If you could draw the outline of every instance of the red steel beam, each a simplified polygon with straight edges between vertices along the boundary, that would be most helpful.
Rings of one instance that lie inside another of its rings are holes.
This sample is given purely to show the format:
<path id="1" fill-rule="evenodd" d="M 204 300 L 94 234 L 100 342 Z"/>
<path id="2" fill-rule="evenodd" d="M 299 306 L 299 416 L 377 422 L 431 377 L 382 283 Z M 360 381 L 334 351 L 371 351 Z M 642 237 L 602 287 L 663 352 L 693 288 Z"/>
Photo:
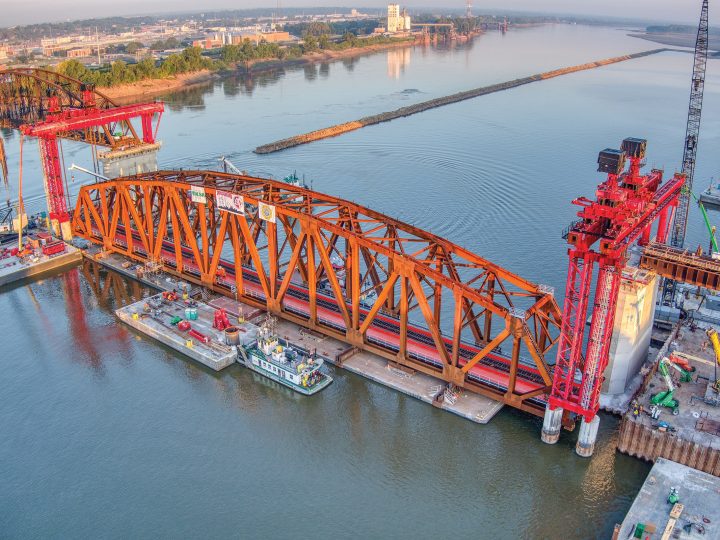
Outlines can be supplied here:
<path id="1" fill-rule="evenodd" d="M 24 135 L 37 137 L 56 136 L 60 133 L 88 129 L 121 122 L 127 122 L 135 118 L 142 118 L 143 142 L 148 143 L 154 143 L 154 134 L 149 120 L 156 114 L 163 114 L 165 105 L 161 102 L 148 103 L 123 106 L 107 109 L 69 109 L 57 114 L 49 115 L 44 121 L 31 125 L 23 125 L 20 129 Z"/>

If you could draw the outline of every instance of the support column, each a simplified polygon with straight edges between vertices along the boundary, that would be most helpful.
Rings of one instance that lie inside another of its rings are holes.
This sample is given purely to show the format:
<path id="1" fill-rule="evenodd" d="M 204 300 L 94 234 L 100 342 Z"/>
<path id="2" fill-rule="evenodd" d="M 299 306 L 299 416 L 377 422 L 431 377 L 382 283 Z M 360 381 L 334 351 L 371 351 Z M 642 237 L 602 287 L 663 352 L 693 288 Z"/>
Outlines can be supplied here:
<path id="1" fill-rule="evenodd" d="M 560 435 L 562 425 L 563 409 L 559 407 L 553 410 L 549 405 L 546 408 L 541 435 L 541 439 L 544 443 L 551 444 L 557 443 Z"/>
<path id="2" fill-rule="evenodd" d="M 64 241 L 69 242 L 73 239 L 72 229 L 70 221 L 64 221 L 59 224 L 60 229 L 60 233 Z"/>
<path id="3" fill-rule="evenodd" d="M 578 437 L 578 441 L 576 445 L 576 453 L 582 457 L 590 457 L 593 453 L 599 427 L 600 418 L 596 415 L 591 422 L 587 422 L 583 417 L 581 424 Z"/>
<path id="4" fill-rule="evenodd" d="M 665 208 L 660 214 L 657 230 L 656 241 L 660 243 L 665 243 L 667 238 L 667 229 L 669 208 Z"/>

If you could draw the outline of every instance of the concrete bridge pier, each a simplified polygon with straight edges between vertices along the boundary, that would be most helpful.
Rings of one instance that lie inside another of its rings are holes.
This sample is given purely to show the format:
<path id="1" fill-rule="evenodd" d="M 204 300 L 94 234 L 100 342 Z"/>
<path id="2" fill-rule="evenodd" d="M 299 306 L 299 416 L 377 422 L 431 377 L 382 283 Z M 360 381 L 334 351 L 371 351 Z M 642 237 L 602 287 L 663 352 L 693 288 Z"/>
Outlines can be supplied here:
<path id="1" fill-rule="evenodd" d="M 589 457 L 593 454 L 598 432 L 600 421 L 600 417 L 596 416 L 589 422 L 587 422 L 584 417 L 581 422 L 576 449 L 577 454 L 582 457 Z"/>
<path id="2" fill-rule="evenodd" d="M 543 422 L 543 426 L 541 434 L 541 440 L 545 443 L 550 444 L 554 444 L 558 442 L 562 426 L 562 419 L 564 410 L 559 407 L 553 410 L 549 404 L 546 408 Z"/>
<path id="3" fill-rule="evenodd" d="M 160 143 L 155 143 L 151 144 L 145 144 L 122 150 L 109 151 L 99 155 L 103 175 L 109 178 L 113 178 L 141 174 L 147 172 L 154 172 L 158 170 L 157 158 L 157 154 L 160 148 Z"/>

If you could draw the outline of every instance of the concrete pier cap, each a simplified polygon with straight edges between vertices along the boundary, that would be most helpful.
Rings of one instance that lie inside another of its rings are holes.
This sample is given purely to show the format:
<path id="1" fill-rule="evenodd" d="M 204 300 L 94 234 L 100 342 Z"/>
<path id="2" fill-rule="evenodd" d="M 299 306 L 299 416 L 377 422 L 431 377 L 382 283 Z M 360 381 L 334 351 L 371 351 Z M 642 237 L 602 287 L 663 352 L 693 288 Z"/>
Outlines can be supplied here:
<path id="1" fill-rule="evenodd" d="M 564 410 L 560 407 L 554 408 L 553 410 L 549 404 L 546 407 L 541 435 L 541 440 L 547 444 L 554 444 L 558 442 L 562 426 L 562 421 Z"/>
<path id="2" fill-rule="evenodd" d="M 591 457 L 594 451 L 594 448 L 597 437 L 600 421 L 600 417 L 596 416 L 588 423 L 585 418 L 582 419 L 578 436 L 578 440 L 576 446 L 576 453 L 582 457 Z"/>

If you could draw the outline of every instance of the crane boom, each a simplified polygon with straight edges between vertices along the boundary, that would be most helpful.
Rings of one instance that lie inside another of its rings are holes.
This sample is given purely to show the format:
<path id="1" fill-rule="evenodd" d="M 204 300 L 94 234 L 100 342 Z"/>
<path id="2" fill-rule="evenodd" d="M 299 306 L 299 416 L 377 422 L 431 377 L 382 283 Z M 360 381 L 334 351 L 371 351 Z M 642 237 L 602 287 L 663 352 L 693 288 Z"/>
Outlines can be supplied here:
<path id="1" fill-rule="evenodd" d="M 670 246 L 677 248 L 683 248 L 686 234 L 690 200 L 698 146 L 708 51 L 708 0 L 703 0 L 695 47 L 692 79 L 687 123 L 682 172 L 686 179 L 684 189 L 680 196 L 675 214 L 670 240 Z M 670 305 L 674 301 L 676 284 L 674 280 L 666 279 L 663 284 L 662 299 L 663 303 Z"/>
<path id="2" fill-rule="evenodd" d="M 244 174 L 229 160 L 226 157 L 222 156 L 219 160 L 223 165 L 226 173 L 229 168 L 233 173 L 240 175 Z"/>
<path id="3" fill-rule="evenodd" d="M 680 197 L 671 238 L 671 246 L 682 249 L 686 233 L 690 198 L 696 161 L 700 127 L 708 50 L 708 0 L 703 0 L 700 21 L 696 40 L 688 117 L 682 171 L 686 178 L 685 189 Z"/>

